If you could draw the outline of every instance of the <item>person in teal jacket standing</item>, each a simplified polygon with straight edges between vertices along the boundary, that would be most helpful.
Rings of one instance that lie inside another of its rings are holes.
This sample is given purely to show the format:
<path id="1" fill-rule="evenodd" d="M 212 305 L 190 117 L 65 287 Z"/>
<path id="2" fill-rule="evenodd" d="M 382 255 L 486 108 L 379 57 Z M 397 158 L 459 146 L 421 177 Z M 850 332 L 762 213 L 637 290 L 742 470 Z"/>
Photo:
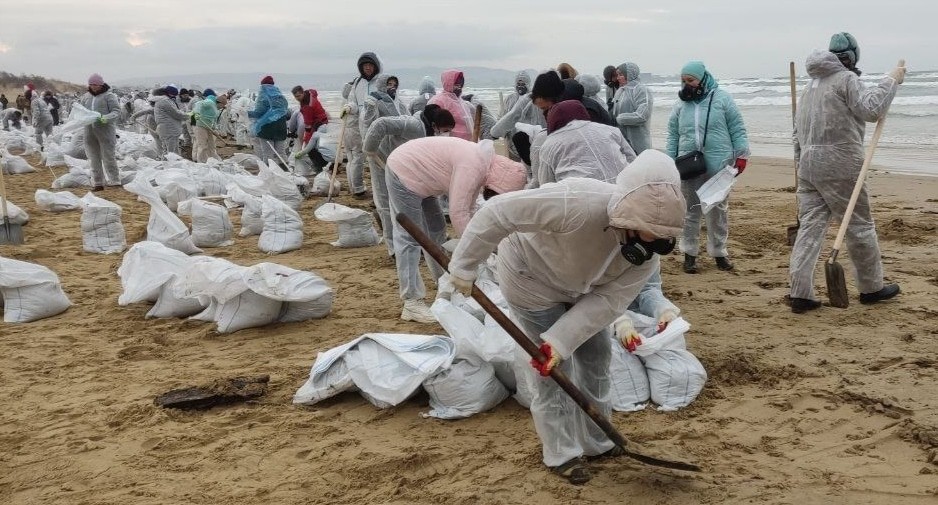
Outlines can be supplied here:
<path id="1" fill-rule="evenodd" d="M 708 172 L 700 176 L 682 181 L 682 189 L 687 205 L 680 248 L 684 255 L 683 270 L 687 273 L 698 273 L 698 267 L 696 261 L 699 250 L 699 239 L 702 210 L 696 191 L 711 177 L 728 165 L 734 166 L 741 175 L 746 167 L 750 151 L 746 130 L 741 114 L 731 96 L 720 87 L 701 61 L 691 61 L 683 67 L 681 73 L 682 87 L 678 94 L 680 99 L 672 110 L 668 124 L 667 154 L 674 158 L 698 150 L 703 152 Z M 707 250 L 720 270 L 728 271 L 734 268 L 729 259 L 726 244 L 728 236 L 728 205 L 725 200 L 705 214 L 707 226 Z"/>

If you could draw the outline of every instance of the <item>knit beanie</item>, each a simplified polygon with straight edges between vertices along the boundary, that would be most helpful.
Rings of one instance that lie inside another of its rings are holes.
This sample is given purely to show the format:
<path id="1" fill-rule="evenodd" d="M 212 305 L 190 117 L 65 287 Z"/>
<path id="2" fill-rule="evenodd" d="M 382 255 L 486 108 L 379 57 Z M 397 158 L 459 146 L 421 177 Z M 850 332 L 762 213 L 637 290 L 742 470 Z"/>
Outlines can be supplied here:
<path id="1" fill-rule="evenodd" d="M 590 117 L 587 110 L 581 102 L 577 100 L 565 100 L 551 107 L 547 115 L 547 131 L 549 135 L 558 129 L 562 128 L 574 120 L 582 120 L 589 121 Z"/>
<path id="2" fill-rule="evenodd" d="M 171 97 L 175 97 L 177 96 L 179 92 L 177 88 L 172 85 L 168 85 L 164 87 L 164 90 L 167 96 Z"/>
<path id="3" fill-rule="evenodd" d="M 854 65 L 858 62 L 860 54 L 857 41 L 849 32 L 841 32 L 833 35 L 830 40 L 829 47 L 829 51 L 830 51 L 838 55 L 846 55 Z"/>
<path id="4" fill-rule="evenodd" d="M 690 75 L 698 80 L 702 80 L 706 72 L 706 68 L 703 62 L 699 61 L 690 61 L 682 67 L 681 71 L 681 75 Z"/>
<path id="5" fill-rule="evenodd" d="M 203 97 L 216 96 L 216 94 L 213 89 L 209 88 L 208 88 L 203 91 Z"/>
<path id="6" fill-rule="evenodd" d="M 96 85 L 100 86 L 104 85 L 104 79 L 99 74 L 95 73 L 88 78 L 88 85 Z"/>
<path id="7" fill-rule="evenodd" d="M 274 81 L 273 77 L 269 75 L 267 75 L 262 79 L 260 83 L 263 85 L 264 84 L 272 85 L 275 84 Z"/>
<path id="8" fill-rule="evenodd" d="M 560 96 L 564 90 L 564 86 L 558 74 L 551 70 L 537 76 L 534 82 L 531 93 L 531 99 L 541 98 L 554 99 Z"/>

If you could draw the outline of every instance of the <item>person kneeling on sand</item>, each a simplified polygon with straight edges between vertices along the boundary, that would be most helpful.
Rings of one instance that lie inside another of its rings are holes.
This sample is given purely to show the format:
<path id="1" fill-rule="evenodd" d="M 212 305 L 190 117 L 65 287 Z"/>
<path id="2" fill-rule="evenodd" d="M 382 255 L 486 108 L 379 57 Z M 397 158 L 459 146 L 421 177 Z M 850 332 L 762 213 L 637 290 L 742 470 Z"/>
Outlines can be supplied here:
<path id="1" fill-rule="evenodd" d="M 531 364 L 544 378 L 558 366 L 607 417 L 611 414 L 609 367 L 611 349 L 610 326 L 629 306 L 659 267 L 659 255 L 674 247 L 675 239 L 681 232 L 685 205 L 678 172 L 672 159 L 657 150 L 646 150 L 611 184 L 591 179 L 572 178 L 541 188 L 517 192 L 492 199 L 473 216 L 452 257 L 449 268 L 454 286 L 468 296 L 479 267 L 498 246 L 497 267 L 499 283 L 514 318 L 548 359 Z M 538 379 L 530 408 L 541 444 L 544 464 L 573 484 L 583 484 L 592 477 L 585 458 L 623 455 L 623 450 L 615 445 L 552 379 Z"/>

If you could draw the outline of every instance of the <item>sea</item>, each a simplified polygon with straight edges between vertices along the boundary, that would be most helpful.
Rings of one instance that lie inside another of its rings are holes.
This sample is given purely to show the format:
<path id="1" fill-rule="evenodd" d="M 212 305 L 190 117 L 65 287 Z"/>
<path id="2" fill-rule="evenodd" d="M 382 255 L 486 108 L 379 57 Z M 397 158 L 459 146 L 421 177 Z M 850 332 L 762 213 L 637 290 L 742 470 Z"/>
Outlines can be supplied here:
<path id="1" fill-rule="evenodd" d="M 873 161 L 875 170 L 906 174 L 938 176 L 938 71 L 908 72 L 891 106 Z M 720 86 L 731 95 L 743 114 L 753 156 L 793 157 L 791 94 L 789 76 L 777 77 L 751 77 L 720 79 Z M 677 93 L 680 86 L 678 77 L 663 77 L 651 75 L 642 79 L 654 94 L 654 108 L 651 125 L 654 147 L 664 148 L 667 134 L 667 122 L 671 109 L 678 100 Z M 499 98 L 511 93 L 513 88 L 473 88 L 466 86 L 464 93 L 472 93 L 497 115 L 500 111 Z M 320 91 L 320 99 L 330 113 L 337 114 L 344 102 L 339 91 Z M 863 74 L 860 80 L 872 86 L 883 78 L 884 74 Z M 417 94 L 416 89 L 401 89 L 398 94 L 405 103 L 409 103 Z M 796 79 L 799 93 L 810 80 L 806 75 Z M 874 129 L 871 123 L 867 129 L 867 141 L 871 136 Z"/>

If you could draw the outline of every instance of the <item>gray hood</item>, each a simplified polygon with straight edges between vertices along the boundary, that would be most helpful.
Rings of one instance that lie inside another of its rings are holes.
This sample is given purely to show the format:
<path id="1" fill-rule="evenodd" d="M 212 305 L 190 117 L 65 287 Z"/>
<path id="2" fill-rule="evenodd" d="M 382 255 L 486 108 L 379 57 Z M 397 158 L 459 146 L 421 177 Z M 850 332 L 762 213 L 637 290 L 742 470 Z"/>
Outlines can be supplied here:
<path id="1" fill-rule="evenodd" d="M 592 97 L 600 93 L 602 85 L 601 81 L 597 76 L 589 74 L 580 74 L 575 79 L 584 87 L 584 95 Z"/>
<path id="2" fill-rule="evenodd" d="M 434 82 L 429 76 L 425 76 L 422 80 L 419 86 L 418 91 L 421 95 L 426 94 L 435 95 L 436 91 Z"/>
<path id="3" fill-rule="evenodd" d="M 637 81 L 640 79 L 640 70 L 637 64 L 630 62 L 625 62 L 617 67 L 618 71 L 625 75 L 628 82 Z"/>
<path id="4" fill-rule="evenodd" d="M 806 63 L 806 68 L 810 77 L 815 78 L 822 78 L 836 73 L 842 71 L 849 71 L 839 60 L 835 54 L 826 50 L 816 50 L 808 56 Z"/>

